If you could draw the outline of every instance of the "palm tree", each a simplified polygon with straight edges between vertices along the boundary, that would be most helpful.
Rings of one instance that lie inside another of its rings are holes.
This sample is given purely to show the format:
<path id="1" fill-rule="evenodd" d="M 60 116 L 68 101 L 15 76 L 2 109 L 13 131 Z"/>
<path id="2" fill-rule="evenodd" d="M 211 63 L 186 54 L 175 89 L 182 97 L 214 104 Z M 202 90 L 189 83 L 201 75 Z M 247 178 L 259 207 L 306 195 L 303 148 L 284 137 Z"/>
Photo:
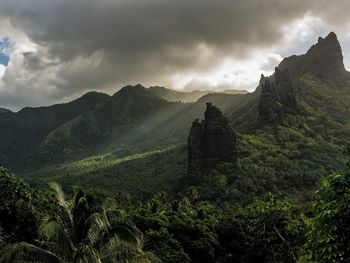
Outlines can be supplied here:
<path id="1" fill-rule="evenodd" d="M 4 250 L 0 259 L 0 263 L 15 262 L 39 262 L 66 263 L 70 262 L 79 263 L 92 262 L 90 263 L 111 262 L 150 262 L 142 251 L 142 234 L 134 227 L 118 224 L 111 224 L 105 211 L 95 202 L 94 198 L 84 195 L 83 190 L 76 190 L 72 200 L 67 200 L 60 186 L 54 182 L 49 185 L 53 191 L 58 207 L 56 215 L 45 219 L 40 229 L 41 234 L 48 240 L 50 249 L 43 249 L 34 245 L 22 242 L 10 245 Z"/>

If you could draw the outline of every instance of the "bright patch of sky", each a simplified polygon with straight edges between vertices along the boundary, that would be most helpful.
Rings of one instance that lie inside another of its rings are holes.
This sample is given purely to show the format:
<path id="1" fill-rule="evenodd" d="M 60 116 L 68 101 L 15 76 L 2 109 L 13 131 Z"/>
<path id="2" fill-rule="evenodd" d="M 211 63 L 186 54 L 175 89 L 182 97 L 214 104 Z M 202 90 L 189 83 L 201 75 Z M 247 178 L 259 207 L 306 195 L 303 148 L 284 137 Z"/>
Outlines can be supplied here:
<path id="1" fill-rule="evenodd" d="M 4 65 L 0 64 L 0 80 L 4 75 L 6 67 Z M 1 89 L 1 84 L 0 86 L 0 91 Z"/>
<path id="2" fill-rule="evenodd" d="M 10 53 L 12 52 L 14 45 L 10 40 L 8 37 L 3 37 L 5 38 L 0 38 L 0 64 L 4 66 L 8 66 L 8 64 L 10 60 Z"/>
<path id="3" fill-rule="evenodd" d="M 210 71 L 206 72 L 194 73 L 187 75 L 182 75 L 174 76 L 173 81 L 174 88 L 187 90 L 204 89 L 218 90 L 231 89 L 244 89 L 250 91 L 254 91 L 258 84 L 261 74 L 268 76 L 274 73 L 274 68 L 281 62 L 283 58 L 296 54 L 297 55 L 304 54 L 311 46 L 317 42 L 318 37 L 327 35 L 329 32 L 320 18 L 307 14 L 304 17 L 297 19 L 290 24 L 282 28 L 283 36 L 282 41 L 278 42 L 272 47 L 265 49 L 259 49 L 251 52 L 249 56 L 243 59 L 242 58 L 228 57 L 218 65 Z"/>

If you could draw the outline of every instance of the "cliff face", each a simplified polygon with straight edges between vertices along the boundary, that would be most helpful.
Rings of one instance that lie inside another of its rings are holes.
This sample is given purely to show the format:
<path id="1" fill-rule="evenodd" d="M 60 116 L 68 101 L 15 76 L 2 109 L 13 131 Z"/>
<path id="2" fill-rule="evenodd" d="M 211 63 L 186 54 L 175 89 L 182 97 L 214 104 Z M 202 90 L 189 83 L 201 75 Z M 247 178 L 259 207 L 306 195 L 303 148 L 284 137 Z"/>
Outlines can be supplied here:
<path id="1" fill-rule="evenodd" d="M 292 56 L 284 59 L 279 65 L 279 69 L 288 69 L 291 79 L 298 79 L 307 74 L 308 75 L 325 82 L 340 85 L 344 84 L 349 78 L 349 73 L 345 69 L 343 61 L 342 49 L 335 33 L 331 32 L 327 37 L 318 39 L 318 42 L 309 49 L 306 54 L 298 56 Z"/>
<path id="2" fill-rule="evenodd" d="M 293 56 L 284 59 L 276 69 L 273 75 L 267 78 L 262 77 L 259 87 L 261 92 L 258 107 L 260 127 L 266 124 L 272 125 L 283 124 L 287 114 L 296 115 L 305 113 L 305 111 L 297 102 L 297 94 L 299 99 L 304 99 L 301 92 L 303 88 L 300 84 L 302 79 L 306 77 L 336 87 L 348 87 L 350 82 L 350 74 L 344 69 L 343 58 L 341 48 L 336 36 L 334 33 L 330 33 L 326 38 L 319 38 L 317 43 L 310 48 L 305 55 Z"/>
<path id="3" fill-rule="evenodd" d="M 223 162 L 232 163 L 236 163 L 237 159 L 236 137 L 229 123 L 220 110 L 216 107 L 211 105 L 211 103 L 207 103 L 207 107 L 205 113 L 205 119 L 201 121 L 195 120 L 192 125 L 188 138 L 188 151 L 189 173 L 198 172 L 207 172 L 216 167 L 218 163 Z"/>
<path id="4" fill-rule="evenodd" d="M 264 79 L 261 84 L 261 94 L 258 108 L 259 110 L 259 115 L 261 124 L 265 124 L 267 123 L 274 124 L 278 124 L 282 123 L 285 115 L 287 114 L 291 114 L 295 115 L 300 113 L 295 95 L 295 89 L 293 84 L 289 77 L 289 73 L 287 69 L 282 70 L 276 67 L 273 77 L 269 79 Z"/>
<path id="5" fill-rule="evenodd" d="M 320 37 L 317 44 L 313 45 L 309 50 L 305 56 L 306 58 L 303 67 L 301 68 L 302 74 L 309 74 L 317 78 L 322 80 L 335 81 L 343 76 L 346 72 L 343 62 L 343 57 L 341 47 L 337 39 L 337 36 L 332 32 L 324 39 Z"/>

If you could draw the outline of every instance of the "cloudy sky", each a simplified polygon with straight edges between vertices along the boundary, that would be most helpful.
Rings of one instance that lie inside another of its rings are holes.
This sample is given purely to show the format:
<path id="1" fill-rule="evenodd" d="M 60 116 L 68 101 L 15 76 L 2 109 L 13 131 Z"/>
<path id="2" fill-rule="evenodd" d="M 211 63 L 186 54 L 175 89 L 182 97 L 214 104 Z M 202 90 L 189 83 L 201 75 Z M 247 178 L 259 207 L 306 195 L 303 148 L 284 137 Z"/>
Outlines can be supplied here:
<path id="1" fill-rule="evenodd" d="M 126 84 L 161 85 L 169 88 L 190 90 L 199 89 L 246 89 L 252 91 L 256 86 L 261 74 L 269 75 L 282 58 L 294 54 L 302 54 L 317 40 L 318 36 L 325 36 L 331 31 L 336 32 L 343 48 L 345 66 L 350 69 L 350 32 L 349 21 L 350 1 L 344 0 L 214 0 L 36 0 L 0 0 L 0 106 L 17 110 L 24 106 L 36 106 L 68 101 L 88 91 L 97 90 L 112 94 Z"/>

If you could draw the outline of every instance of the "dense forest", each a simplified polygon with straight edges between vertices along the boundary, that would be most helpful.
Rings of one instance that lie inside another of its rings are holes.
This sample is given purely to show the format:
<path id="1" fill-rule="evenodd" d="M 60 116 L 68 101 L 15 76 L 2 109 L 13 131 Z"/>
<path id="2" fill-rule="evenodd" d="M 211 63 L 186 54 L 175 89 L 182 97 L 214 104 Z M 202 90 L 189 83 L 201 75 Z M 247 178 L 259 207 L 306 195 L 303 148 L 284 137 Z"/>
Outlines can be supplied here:
<path id="1" fill-rule="evenodd" d="M 331 173 L 321 179 L 319 188 L 308 202 L 297 202 L 281 193 L 270 194 L 263 200 L 257 200 L 246 205 L 241 205 L 229 199 L 225 191 L 227 181 L 232 174 L 215 170 L 205 178 L 199 187 L 187 187 L 173 199 L 165 192 L 161 192 L 142 202 L 132 202 L 132 196 L 125 192 L 117 192 L 107 197 L 98 193 L 75 187 L 65 195 L 58 183 L 51 183 L 48 190 L 40 190 L 30 187 L 5 169 L 0 170 L 1 198 L 2 202 L 0 207 L 1 221 L 1 244 L 3 248 L 0 262 L 237 262 L 347 262 L 349 258 L 349 231 L 350 149 L 346 152 L 349 158 L 344 174 Z"/>
<path id="2" fill-rule="evenodd" d="M 262 76 L 258 86 L 253 93 L 180 92 L 160 87 L 126 86 L 111 96 L 101 93 L 91 92 L 72 102 L 45 107 L 23 109 L 18 112 L 0 111 L 0 165 L 4 167 L 0 171 L 0 262 L 170 262 L 350 262 L 350 231 L 349 227 L 350 157 L 350 73 L 345 70 L 341 48 L 336 35 L 332 32 L 325 38 L 321 38 L 303 55 L 284 58 L 271 77 Z"/>

